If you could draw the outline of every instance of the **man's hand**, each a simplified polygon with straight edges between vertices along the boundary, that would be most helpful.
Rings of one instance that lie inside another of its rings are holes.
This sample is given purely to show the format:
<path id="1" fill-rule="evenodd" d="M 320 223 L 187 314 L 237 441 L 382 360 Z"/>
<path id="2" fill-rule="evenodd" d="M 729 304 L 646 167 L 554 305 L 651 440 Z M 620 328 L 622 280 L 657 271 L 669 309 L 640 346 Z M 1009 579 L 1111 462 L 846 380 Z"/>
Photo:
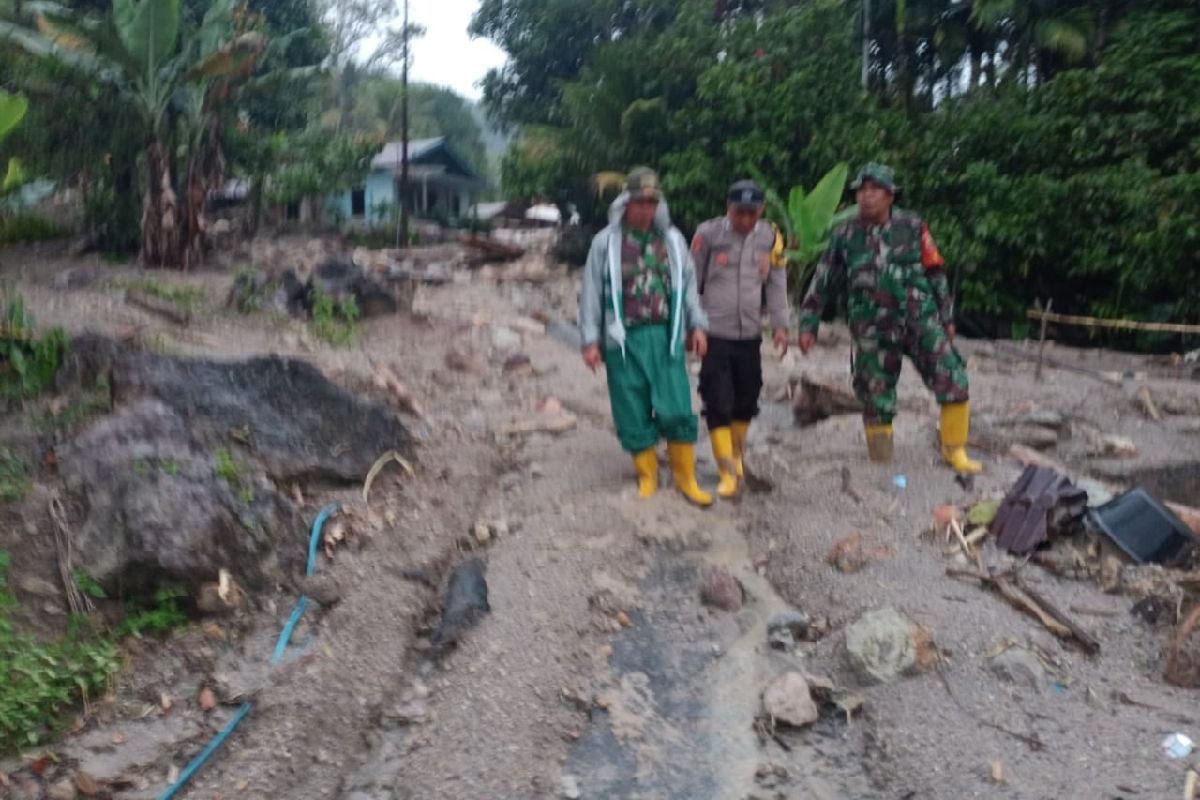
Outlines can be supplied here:
<path id="1" fill-rule="evenodd" d="M 816 343 L 816 334 L 809 332 L 802 332 L 799 337 L 798 341 L 798 345 L 802 353 L 803 354 L 807 355 Z"/>
<path id="2" fill-rule="evenodd" d="M 588 368 L 595 374 L 597 369 L 602 359 L 600 349 L 597 344 L 591 344 L 584 348 L 582 352 L 583 361 Z"/>
<path id="3" fill-rule="evenodd" d="M 778 328 L 773 331 L 773 343 L 779 357 L 781 358 L 786 355 L 789 345 L 788 336 L 788 332 L 786 328 Z"/>
<path id="4" fill-rule="evenodd" d="M 702 358 L 706 355 L 707 349 L 707 336 L 705 331 L 697 328 L 691 331 L 688 336 L 687 349 L 697 357 Z"/>
<path id="5" fill-rule="evenodd" d="M 944 326 L 945 334 L 952 343 L 956 335 L 956 328 L 954 323 L 949 323 Z"/>

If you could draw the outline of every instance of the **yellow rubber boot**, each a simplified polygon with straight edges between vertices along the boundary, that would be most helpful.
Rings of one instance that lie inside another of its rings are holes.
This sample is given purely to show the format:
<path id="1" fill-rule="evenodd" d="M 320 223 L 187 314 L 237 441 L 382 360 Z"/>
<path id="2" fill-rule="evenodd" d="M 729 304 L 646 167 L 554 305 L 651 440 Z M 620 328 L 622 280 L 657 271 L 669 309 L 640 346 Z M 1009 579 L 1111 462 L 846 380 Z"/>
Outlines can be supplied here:
<path id="1" fill-rule="evenodd" d="M 712 495 L 702 491 L 696 482 L 694 464 L 694 446 L 690 443 L 668 442 L 668 453 L 676 487 L 690 501 L 698 506 L 705 507 L 711 506 L 713 502 Z"/>
<path id="2" fill-rule="evenodd" d="M 633 459 L 638 478 L 638 492 L 640 497 L 647 498 L 653 496 L 658 486 L 658 467 L 657 456 L 654 448 L 650 448 L 634 455 Z"/>
<path id="3" fill-rule="evenodd" d="M 733 457 L 736 469 L 736 475 L 740 480 L 744 475 L 743 458 L 744 448 L 750 426 L 750 422 L 746 421 L 732 421 L 730 428 L 732 437 L 733 449 Z"/>
<path id="4" fill-rule="evenodd" d="M 982 471 L 982 465 L 978 462 L 970 459 L 966 450 L 969 432 L 969 403 L 942 404 L 940 433 L 943 459 L 959 473 L 978 473 Z"/>
<path id="5" fill-rule="evenodd" d="M 733 441 L 730 427 L 712 429 L 710 433 L 713 455 L 716 462 L 720 479 L 717 489 L 717 494 L 723 498 L 731 498 L 736 495 L 738 487 L 738 480 L 734 458 Z"/>
<path id="6" fill-rule="evenodd" d="M 890 423 L 880 425 L 866 425 L 864 429 L 869 458 L 872 462 L 885 464 L 892 463 L 894 449 L 893 444 L 893 427 Z"/>

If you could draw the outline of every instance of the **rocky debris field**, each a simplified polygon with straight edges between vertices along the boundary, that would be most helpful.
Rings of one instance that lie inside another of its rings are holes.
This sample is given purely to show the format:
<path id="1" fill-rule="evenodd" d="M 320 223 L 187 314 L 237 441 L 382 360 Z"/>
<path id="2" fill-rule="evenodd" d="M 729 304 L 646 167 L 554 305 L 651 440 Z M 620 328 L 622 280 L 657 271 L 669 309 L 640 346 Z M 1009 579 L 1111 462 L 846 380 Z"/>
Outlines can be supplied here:
<path id="1" fill-rule="evenodd" d="M 668 487 L 644 502 L 612 433 L 603 378 L 588 374 L 571 342 L 575 279 L 546 260 L 547 246 L 481 268 L 463 248 L 420 254 L 356 252 L 348 260 L 391 298 L 333 343 L 319 334 L 311 311 L 229 298 L 258 297 L 288 269 L 300 287 L 317 286 L 332 257 L 325 244 L 261 242 L 247 246 L 264 279 L 255 289 L 243 271 L 149 275 L 27 248 L 0 253 L 0 280 L 22 295 L 38 324 L 64 326 L 75 342 L 54 390 L 0 423 L 0 445 L 33 464 L 27 493 L 0 506 L 0 551 L 9 554 L 14 623 L 50 639 L 66 629 L 71 603 L 54 531 L 67 535 L 68 575 L 81 568 L 104 590 L 93 614 L 118 623 L 125 597 L 174 586 L 188 624 L 119 641 L 123 665 L 106 692 L 70 714 L 58 739 L 0 759 L 0 795 L 18 798 L 159 797 L 248 702 L 246 717 L 178 796 L 192 798 L 731 798 L 1170 798 L 1195 787 L 1196 756 L 1176 734 L 1195 740 L 1197 563 L 1187 548 L 1167 564 L 1138 565 L 1078 514 L 1052 515 L 1042 547 L 1016 556 L 1000 545 L 992 523 L 1028 463 L 1052 469 L 1095 506 L 1137 485 L 1180 511 L 1200 504 L 1200 386 L 1180 363 L 1048 346 L 1042 380 L 1035 379 L 1036 349 L 1009 343 L 959 342 L 970 364 L 975 422 L 971 444 L 986 463 L 984 475 L 960 481 L 937 460 L 934 404 L 909 368 L 903 376 L 894 465 L 868 464 L 849 384 L 846 330 L 828 325 L 810 357 L 767 358 L 763 410 L 751 433 L 743 494 L 706 512 L 690 507 Z M 178 319 L 128 301 L 129 286 L 189 312 Z M 318 531 L 314 575 L 305 576 L 313 520 L 332 503 L 341 506 Z M 279 637 L 302 594 L 308 605 L 289 637 Z M 699 475 L 712 486 L 717 472 L 702 442 Z M 320 292 L 363 299 L 350 284 Z"/>

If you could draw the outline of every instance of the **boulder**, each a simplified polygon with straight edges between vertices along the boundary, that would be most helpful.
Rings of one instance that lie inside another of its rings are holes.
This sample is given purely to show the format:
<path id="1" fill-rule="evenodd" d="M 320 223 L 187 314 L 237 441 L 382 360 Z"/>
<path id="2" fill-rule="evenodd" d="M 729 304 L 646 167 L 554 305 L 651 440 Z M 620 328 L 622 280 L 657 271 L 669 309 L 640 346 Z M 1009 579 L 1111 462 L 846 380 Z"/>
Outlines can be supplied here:
<path id="1" fill-rule="evenodd" d="M 991 659 L 990 669 L 996 676 L 1008 682 L 1031 689 L 1039 693 L 1043 691 L 1047 681 L 1045 670 L 1036 655 L 1022 648 L 1011 648 Z"/>
<path id="2" fill-rule="evenodd" d="M 701 601 L 706 605 L 730 612 L 739 611 L 742 607 L 744 599 L 743 587 L 737 579 L 724 567 L 715 567 L 708 572 L 701 590 Z"/>
<path id="3" fill-rule="evenodd" d="M 78 561 L 102 586 L 120 595 L 168 582 L 182 584 L 195 594 L 227 569 L 238 584 L 254 592 L 270 588 L 303 565 L 306 522 L 288 497 L 275 489 L 300 481 L 342 485 L 360 483 L 378 456 L 389 449 L 412 455 L 409 432 L 385 406 L 361 401 L 328 381 L 319 371 L 305 362 L 274 357 L 238 362 L 191 360 L 93 347 L 91 357 L 77 367 L 80 376 L 108 361 L 114 413 L 98 418 L 59 450 L 59 469 L 69 496 Z"/>
<path id="4" fill-rule="evenodd" d="M 876 684 L 889 683 L 904 675 L 913 674 L 931 668 L 937 659 L 932 640 L 927 631 L 904 617 L 895 609 L 888 607 L 867 613 L 845 630 L 845 645 L 848 659 L 852 668 L 863 681 Z"/>
<path id="5" fill-rule="evenodd" d="M 800 727 L 811 724 L 819 718 L 819 710 L 811 695 L 811 691 L 807 679 L 799 673 L 794 671 L 784 673 L 774 680 L 764 692 L 762 700 L 764 712 L 776 721 L 795 727 Z"/>

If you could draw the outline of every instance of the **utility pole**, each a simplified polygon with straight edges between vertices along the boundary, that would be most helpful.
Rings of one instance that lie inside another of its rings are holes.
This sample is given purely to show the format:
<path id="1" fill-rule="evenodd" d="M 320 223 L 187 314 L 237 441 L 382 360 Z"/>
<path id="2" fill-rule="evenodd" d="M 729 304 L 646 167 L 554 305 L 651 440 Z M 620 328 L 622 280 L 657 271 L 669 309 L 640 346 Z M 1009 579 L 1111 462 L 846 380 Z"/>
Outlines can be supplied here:
<path id="1" fill-rule="evenodd" d="M 401 137 L 400 220 L 397 235 L 397 248 L 408 246 L 409 242 L 409 126 L 408 79 L 410 48 L 409 0 L 403 0 L 403 53 L 402 76 L 401 117 Z"/>
<path id="2" fill-rule="evenodd" d="M 861 69 L 861 78 L 862 88 L 865 93 L 868 89 L 869 63 L 870 55 L 870 0 L 863 0 L 862 44 Z"/>

